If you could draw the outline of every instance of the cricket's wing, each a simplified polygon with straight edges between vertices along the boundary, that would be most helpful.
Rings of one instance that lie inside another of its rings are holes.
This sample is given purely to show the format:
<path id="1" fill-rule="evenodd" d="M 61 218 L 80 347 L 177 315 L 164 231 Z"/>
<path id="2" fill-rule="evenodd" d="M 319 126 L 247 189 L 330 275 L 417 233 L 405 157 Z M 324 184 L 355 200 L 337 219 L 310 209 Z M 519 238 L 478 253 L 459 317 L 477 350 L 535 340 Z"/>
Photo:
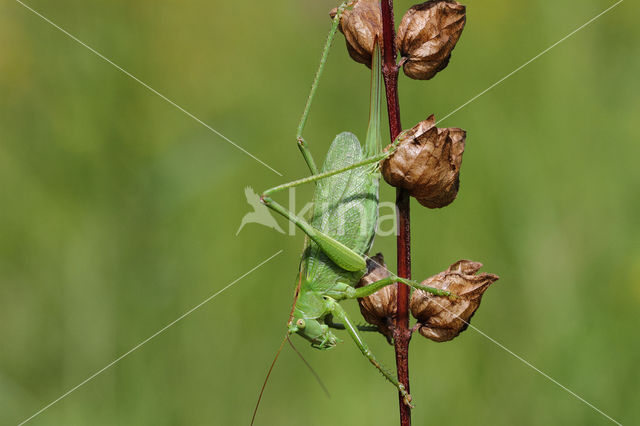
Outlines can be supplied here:
<path id="1" fill-rule="evenodd" d="M 318 230 L 340 242 L 358 254 L 364 256 L 369 250 L 372 244 L 377 222 L 378 204 L 379 173 L 372 170 L 375 165 L 369 165 L 347 171 L 318 181 L 314 198 L 314 207 L 311 225 Z M 304 257 L 307 282 L 335 282 L 336 278 L 344 282 L 353 282 L 358 280 L 363 273 L 345 271 L 330 260 L 315 243 L 309 241 Z M 362 148 L 356 136 L 345 131 L 335 138 L 328 153 L 321 172 L 325 172 L 342 168 L 363 160 Z"/>

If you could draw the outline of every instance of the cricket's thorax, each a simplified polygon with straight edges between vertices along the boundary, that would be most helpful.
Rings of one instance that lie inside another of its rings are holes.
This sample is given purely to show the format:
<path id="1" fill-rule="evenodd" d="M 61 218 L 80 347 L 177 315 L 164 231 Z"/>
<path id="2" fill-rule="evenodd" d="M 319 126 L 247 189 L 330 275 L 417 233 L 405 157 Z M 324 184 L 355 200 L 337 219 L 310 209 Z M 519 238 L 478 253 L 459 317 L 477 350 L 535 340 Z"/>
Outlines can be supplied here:
<path id="1" fill-rule="evenodd" d="M 329 313 L 329 308 L 328 297 L 322 293 L 315 291 L 309 289 L 308 283 L 302 283 L 294 311 L 292 320 L 289 326 L 289 332 L 298 334 L 311 342 L 312 346 L 321 349 L 330 349 L 340 341 L 333 333 L 325 323 L 325 318 Z"/>

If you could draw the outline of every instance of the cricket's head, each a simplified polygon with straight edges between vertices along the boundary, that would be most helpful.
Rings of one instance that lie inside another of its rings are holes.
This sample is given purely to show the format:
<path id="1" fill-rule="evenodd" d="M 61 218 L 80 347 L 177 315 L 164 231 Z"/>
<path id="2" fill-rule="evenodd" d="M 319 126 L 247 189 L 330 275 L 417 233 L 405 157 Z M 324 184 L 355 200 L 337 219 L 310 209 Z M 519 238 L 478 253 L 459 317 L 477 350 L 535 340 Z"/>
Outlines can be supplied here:
<path id="1" fill-rule="evenodd" d="M 289 325 L 289 333 L 291 334 L 296 333 L 310 341 L 312 346 L 318 349 L 329 349 L 335 346 L 340 340 L 333 333 L 328 326 L 315 319 L 294 318 Z"/>

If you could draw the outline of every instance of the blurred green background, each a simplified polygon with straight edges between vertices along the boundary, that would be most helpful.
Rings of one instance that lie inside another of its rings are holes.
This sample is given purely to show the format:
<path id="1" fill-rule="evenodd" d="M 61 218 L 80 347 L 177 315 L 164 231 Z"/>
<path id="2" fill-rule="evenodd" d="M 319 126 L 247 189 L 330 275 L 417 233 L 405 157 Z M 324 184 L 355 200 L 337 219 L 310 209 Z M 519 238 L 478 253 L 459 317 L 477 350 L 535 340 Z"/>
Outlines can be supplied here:
<path id="1" fill-rule="evenodd" d="M 15 1 L 0 2 L 0 424 L 20 422 L 276 252 L 284 252 L 32 420 L 32 425 L 247 425 L 260 387 L 285 329 L 303 240 L 252 223 L 235 235 L 243 215 L 251 210 L 244 197 L 245 185 L 258 191 L 308 173 L 293 138 L 329 23 L 330 0 L 279 0 L 267 2 L 30 0 L 28 4 L 279 171 L 281 178 L 78 44 Z M 639 424 L 640 192 L 639 145 L 640 6 L 628 0 L 441 124 L 468 130 L 460 196 L 450 207 L 432 212 L 413 203 L 413 276 L 425 279 L 462 257 L 479 261 L 502 278 L 489 290 L 472 324 L 623 424 Z M 410 349 L 414 424 L 489 425 L 608 425 L 607 419 L 472 329 L 450 343 L 437 344 L 415 335 Z M 403 125 L 409 127 L 430 114 L 445 115 L 594 16 L 614 1 L 472 1 L 468 2 L 468 22 L 449 67 L 429 83 L 400 78 Z M 296 337 L 297 346 L 324 379 L 333 396 L 328 400 L 293 351 L 285 347 L 265 393 L 257 425 L 388 425 L 397 423 L 397 394 L 348 342 L 330 351 L 318 352 Z M 320 159 L 336 133 L 351 129 L 363 138 L 368 110 L 369 71 L 349 59 L 341 35 L 332 53 L 305 136 Z M 377 334 L 367 340 L 386 365 L 394 365 L 392 348 Z M 373 251 L 383 251 L 394 268 L 395 237 L 377 238 Z M 308 188 L 297 192 L 300 207 L 312 194 Z M 396 5 L 397 18 L 413 3 L 401 0 Z M 385 187 L 382 198 L 393 201 L 393 192 Z M 350 301 L 348 311 L 359 318 L 356 305 Z"/>

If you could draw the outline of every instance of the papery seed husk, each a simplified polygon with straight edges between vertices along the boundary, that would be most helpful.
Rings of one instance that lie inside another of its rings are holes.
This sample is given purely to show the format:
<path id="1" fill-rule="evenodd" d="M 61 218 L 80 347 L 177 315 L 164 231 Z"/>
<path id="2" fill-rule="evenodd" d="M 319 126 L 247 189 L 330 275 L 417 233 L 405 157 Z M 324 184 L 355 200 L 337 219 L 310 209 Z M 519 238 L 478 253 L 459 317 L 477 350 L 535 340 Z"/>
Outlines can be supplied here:
<path id="1" fill-rule="evenodd" d="M 404 59 L 403 69 L 406 75 L 414 79 L 427 80 L 432 78 L 448 65 L 453 50 L 460 37 L 466 21 L 466 10 L 465 6 L 455 1 L 441 0 L 432 0 L 411 7 L 403 17 L 399 26 L 395 43 Z"/>
<path id="2" fill-rule="evenodd" d="M 397 289 L 395 285 L 389 285 L 369 296 L 362 298 L 358 298 L 358 303 L 362 314 L 365 320 L 370 324 L 377 326 L 379 332 L 383 334 L 390 342 L 393 336 L 393 328 L 395 324 L 396 312 Z M 391 276 L 385 265 L 383 255 L 379 253 L 367 260 L 367 272 L 356 286 L 356 288 L 362 287 Z"/>
<path id="3" fill-rule="evenodd" d="M 405 189 L 424 206 L 431 208 L 440 208 L 448 205 L 456 198 L 459 187 L 459 176 L 463 153 L 465 148 L 466 132 L 458 128 L 446 128 L 438 129 L 435 125 L 435 119 L 432 115 L 403 134 L 398 140 L 398 145 L 394 153 L 382 162 L 381 171 L 386 182 L 393 186 Z"/>
<path id="4" fill-rule="evenodd" d="M 358 0 L 352 9 L 345 10 L 341 18 L 339 28 L 345 38 L 347 49 L 351 58 L 360 63 L 365 64 L 370 69 L 375 40 L 378 39 L 379 45 L 382 45 L 382 20 L 379 2 L 376 0 Z M 333 18 L 337 12 L 337 7 L 330 12 L 330 16 Z"/>
<path id="5" fill-rule="evenodd" d="M 482 266 L 481 263 L 465 260 L 460 260 L 450 266 L 447 270 L 425 280 L 422 285 L 450 291 L 457 296 L 452 298 L 437 296 L 421 290 L 414 291 L 410 300 L 410 310 L 420 324 L 418 331 L 425 337 L 438 342 L 448 341 L 454 338 L 467 328 L 470 320 L 480 305 L 483 294 L 492 283 L 498 280 L 499 276 L 488 273 L 476 274 Z"/>

